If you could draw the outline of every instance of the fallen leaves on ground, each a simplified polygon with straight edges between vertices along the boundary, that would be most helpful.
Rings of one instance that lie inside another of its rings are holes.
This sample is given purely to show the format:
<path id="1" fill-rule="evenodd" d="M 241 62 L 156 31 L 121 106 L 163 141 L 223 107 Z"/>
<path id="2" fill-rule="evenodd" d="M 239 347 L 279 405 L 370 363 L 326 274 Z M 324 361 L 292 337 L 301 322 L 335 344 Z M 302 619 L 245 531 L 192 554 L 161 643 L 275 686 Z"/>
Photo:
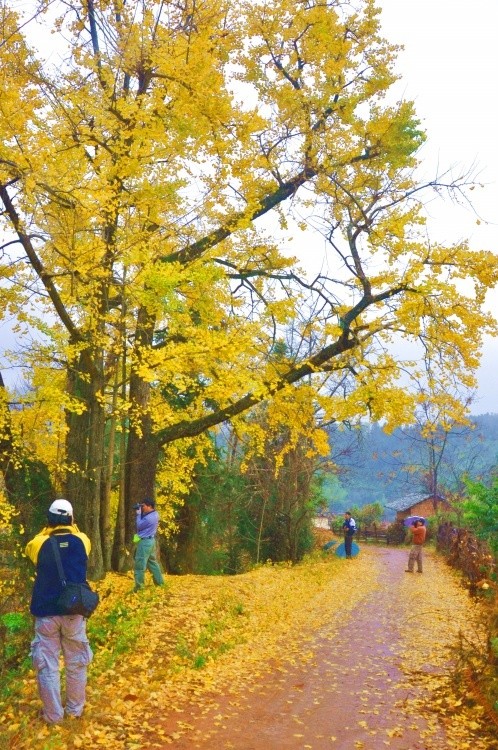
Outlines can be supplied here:
<path id="1" fill-rule="evenodd" d="M 268 674 L 284 676 L 297 665 L 314 663 L 317 633 L 332 642 L 356 609 L 380 592 L 378 554 L 366 548 L 353 564 L 335 557 L 314 559 L 297 566 L 267 565 L 237 577 L 170 576 L 164 589 L 148 588 L 136 595 L 131 593 L 132 578 L 112 574 L 99 584 L 103 603 L 90 625 L 96 640 L 94 661 L 89 672 L 88 700 L 84 719 L 47 728 L 36 717 L 39 706 L 33 672 L 24 676 L 15 700 L 0 718 L 0 737 L 6 739 L 9 750 L 27 750 L 35 745 L 41 750 L 103 747 L 130 750 L 146 747 L 165 748 L 193 730 L 186 705 L 208 713 L 215 694 L 229 694 L 235 711 L 241 695 L 250 693 Z M 478 613 L 455 575 L 439 560 L 432 557 L 430 578 L 407 580 L 392 599 L 392 611 L 382 615 L 397 621 L 400 636 L 394 644 L 384 644 L 386 662 L 395 662 L 403 678 L 391 677 L 381 661 L 372 659 L 372 684 L 365 697 L 365 716 L 360 718 L 356 747 L 362 747 L 363 735 L 376 734 L 382 711 L 370 702 L 373 695 L 388 696 L 394 711 L 409 718 L 411 729 L 418 732 L 417 717 L 425 719 L 426 748 L 438 748 L 436 727 L 444 727 L 446 748 L 488 750 L 493 746 L 479 737 L 484 723 L 483 711 L 455 694 L 449 673 L 459 638 L 482 639 Z M 394 723 L 385 729 L 383 743 L 388 746 L 407 729 Z M 121 619 L 121 633 L 127 626 L 136 633 L 135 639 L 121 642 L 115 623 Z M 165 713 L 178 715 L 175 732 L 165 730 L 162 717 Z M 213 724 L 223 726 L 224 714 L 212 715 Z"/>

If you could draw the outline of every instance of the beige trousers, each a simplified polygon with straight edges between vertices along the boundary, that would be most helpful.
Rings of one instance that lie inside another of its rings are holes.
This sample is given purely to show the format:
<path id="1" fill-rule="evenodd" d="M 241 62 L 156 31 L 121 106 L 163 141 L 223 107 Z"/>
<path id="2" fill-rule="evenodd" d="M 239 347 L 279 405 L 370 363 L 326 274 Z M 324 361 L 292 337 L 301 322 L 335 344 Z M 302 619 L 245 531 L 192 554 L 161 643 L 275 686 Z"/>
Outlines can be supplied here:
<path id="1" fill-rule="evenodd" d="M 416 561 L 417 564 L 417 569 L 419 573 L 423 573 L 422 547 L 421 545 L 414 544 L 411 549 L 409 554 L 408 565 L 408 570 L 413 572 Z"/>
<path id="2" fill-rule="evenodd" d="M 86 634 L 86 622 L 82 615 L 66 616 L 36 617 L 35 622 L 35 636 L 31 646 L 31 655 L 37 679 L 39 694 L 43 704 L 43 717 L 49 723 L 56 723 L 62 720 L 64 716 L 61 694 L 59 656 L 62 650 L 66 674 L 66 695 L 65 710 L 67 715 L 78 716 L 82 714 L 85 702 L 87 675 L 87 666 L 91 661 L 93 655 Z"/>

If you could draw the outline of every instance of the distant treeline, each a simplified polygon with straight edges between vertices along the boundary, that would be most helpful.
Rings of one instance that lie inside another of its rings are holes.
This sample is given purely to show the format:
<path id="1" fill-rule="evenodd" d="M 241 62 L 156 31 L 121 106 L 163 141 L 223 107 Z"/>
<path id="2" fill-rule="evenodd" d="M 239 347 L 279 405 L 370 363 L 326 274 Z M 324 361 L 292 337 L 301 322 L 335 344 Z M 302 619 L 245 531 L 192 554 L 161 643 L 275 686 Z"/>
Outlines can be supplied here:
<path id="1" fill-rule="evenodd" d="M 472 427 L 457 426 L 449 432 L 442 432 L 430 441 L 422 436 L 418 427 L 399 428 L 391 434 L 386 434 L 379 423 L 372 423 L 357 429 L 334 428 L 330 430 L 331 457 L 339 470 L 337 476 L 325 478 L 324 491 L 331 511 L 338 514 L 349 506 L 362 506 L 367 503 L 378 502 L 384 504 L 408 494 L 429 492 L 429 475 L 436 465 L 438 490 L 442 494 L 463 492 L 465 476 L 487 483 L 493 470 L 498 465 L 498 414 L 487 414 L 472 416 Z"/>

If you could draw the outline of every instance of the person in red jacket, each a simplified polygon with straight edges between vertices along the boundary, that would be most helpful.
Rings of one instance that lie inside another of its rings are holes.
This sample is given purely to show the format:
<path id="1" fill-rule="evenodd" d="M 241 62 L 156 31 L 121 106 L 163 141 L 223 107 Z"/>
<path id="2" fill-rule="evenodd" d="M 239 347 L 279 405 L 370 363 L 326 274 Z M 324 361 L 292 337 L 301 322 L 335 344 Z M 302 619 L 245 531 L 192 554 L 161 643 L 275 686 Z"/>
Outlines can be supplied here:
<path id="1" fill-rule="evenodd" d="M 422 550 L 426 537 L 426 528 L 422 520 L 415 520 L 412 524 L 412 545 L 409 556 L 408 563 L 408 569 L 404 572 L 413 573 L 414 571 L 415 562 L 417 562 L 417 572 L 422 574 L 423 570 Z"/>
<path id="2" fill-rule="evenodd" d="M 64 571 L 68 580 L 77 583 L 86 581 L 88 556 L 90 551 L 90 539 L 73 523 L 73 509 L 71 503 L 64 499 L 57 499 L 49 507 L 47 526 L 27 544 L 26 555 L 37 568 L 31 601 L 30 610 L 35 619 L 35 636 L 31 646 L 31 655 L 36 675 L 39 693 L 43 705 L 42 717 L 49 724 L 59 723 L 65 716 L 80 717 L 84 709 L 87 677 L 87 667 L 93 656 L 86 634 L 86 623 L 83 615 L 61 615 L 56 602 L 63 590 L 50 538 L 56 538 Z M 62 650 L 66 672 L 66 692 L 65 711 L 62 704 L 61 695 L 59 657 Z"/>

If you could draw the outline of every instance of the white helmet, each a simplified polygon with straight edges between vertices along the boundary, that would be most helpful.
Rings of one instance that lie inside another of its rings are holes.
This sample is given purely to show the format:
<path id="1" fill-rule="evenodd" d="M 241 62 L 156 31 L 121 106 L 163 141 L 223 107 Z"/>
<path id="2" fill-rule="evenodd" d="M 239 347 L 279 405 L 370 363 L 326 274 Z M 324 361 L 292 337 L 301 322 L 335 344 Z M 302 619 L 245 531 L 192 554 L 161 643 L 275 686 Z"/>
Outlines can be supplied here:
<path id="1" fill-rule="evenodd" d="M 52 513 L 57 516 L 73 516 L 73 508 L 70 502 L 64 499 L 56 499 L 51 505 L 49 509 L 49 513 Z"/>

